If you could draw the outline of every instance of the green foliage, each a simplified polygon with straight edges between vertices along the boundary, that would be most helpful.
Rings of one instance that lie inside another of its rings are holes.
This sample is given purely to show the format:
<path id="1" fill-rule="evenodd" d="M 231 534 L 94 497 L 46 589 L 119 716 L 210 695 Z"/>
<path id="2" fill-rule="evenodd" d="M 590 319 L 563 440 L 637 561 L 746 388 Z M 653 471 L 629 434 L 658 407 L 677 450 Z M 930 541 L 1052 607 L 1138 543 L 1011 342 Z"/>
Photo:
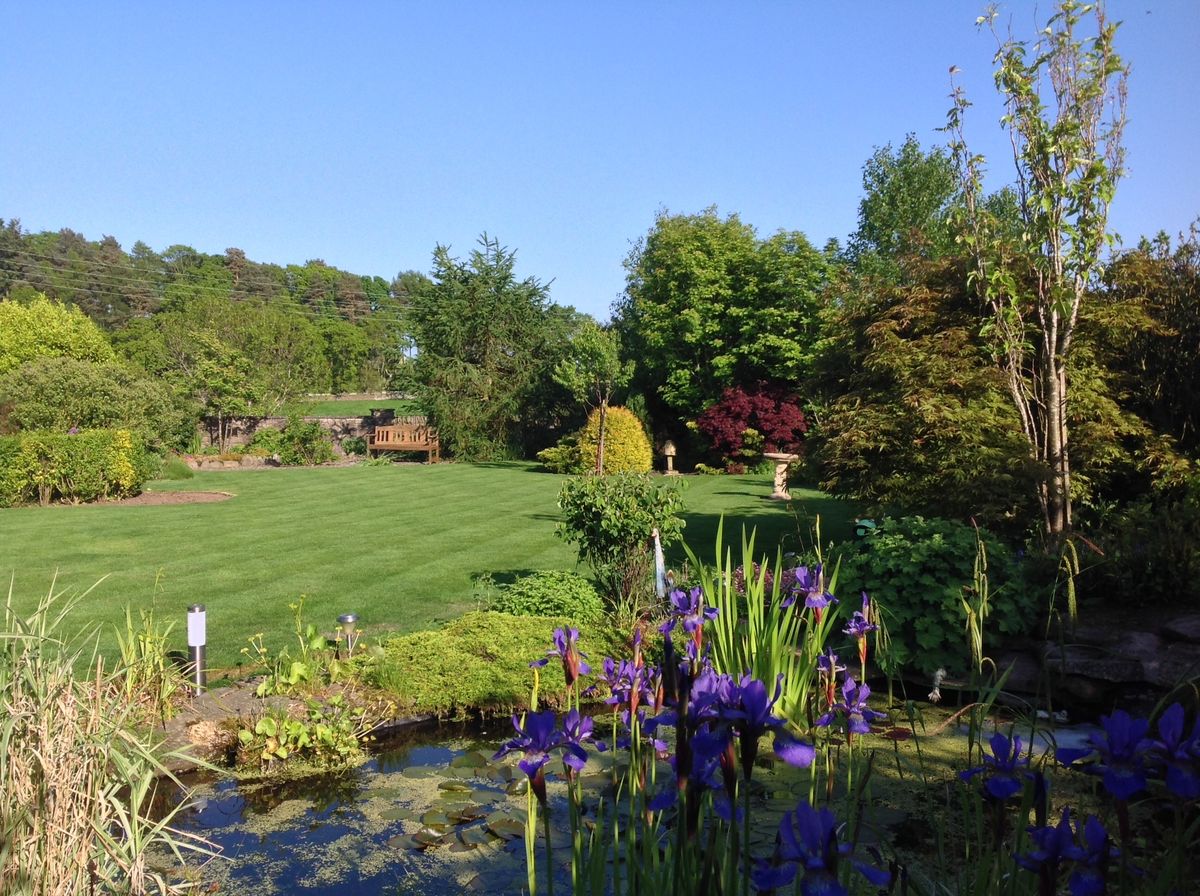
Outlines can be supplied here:
<path id="1" fill-rule="evenodd" d="M 158 479 L 179 481 L 194 478 L 195 472 L 183 459 L 173 454 L 167 456 L 163 461 L 158 474 Z"/>
<path id="2" fill-rule="evenodd" d="M 1104 555 L 1102 560 L 1090 562 L 1083 575 L 1086 591 L 1114 605 L 1131 606 L 1150 604 L 1170 606 L 1181 613 L 1200 609 L 1200 488 L 1200 474 L 1193 474 L 1177 485 L 1162 485 L 1153 492 L 1125 506 L 1101 527 L 1096 539 Z"/>
<path id="3" fill-rule="evenodd" d="M 552 473 L 576 475 L 584 473 L 587 468 L 579 443 L 579 433 L 575 432 L 562 437 L 556 445 L 539 451 L 535 457 Z"/>
<path id="4" fill-rule="evenodd" d="M 196 411 L 177 397 L 168 385 L 127 365 L 111 361 L 80 360 L 68 357 L 38 357 L 0 376 L 0 418 L 6 418 L 9 429 L 66 431 L 70 429 L 120 428 L 134 430 L 151 448 L 180 450 L 188 445 L 195 431 Z"/>
<path id="5" fill-rule="evenodd" d="M 391 638 L 382 644 L 382 652 L 372 673 L 372 681 L 387 691 L 402 710 L 443 716 L 464 716 L 468 714 L 503 715 L 528 707 L 532 680 L 529 663 L 544 656 L 551 645 L 554 629 L 573 624 L 570 619 L 510 615 L 494 612 L 472 612 L 438 629 Z M 539 701 L 552 705 L 563 702 L 567 692 L 561 666 L 553 661 L 540 671 Z M 583 650 L 597 657 L 612 649 L 606 633 L 585 631 L 581 640 Z"/>
<path id="6" fill-rule="evenodd" d="M 247 446 L 251 451 L 270 456 L 278 456 L 281 463 L 288 465 L 315 465 L 335 461 L 333 445 L 326 431 L 316 421 L 306 421 L 294 414 L 289 418 L 283 430 L 265 427 L 256 431 Z"/>
<path id="7" fill-rule="evenodd" d="M 907 665 L 929 675 L 941 666 L 954 675 L 965 675 L 971 665 L 963 603 L 964 598 L 975 604 L 976 532 L 969 526 L 949 520 L 911 517 L 882 520 L 876 532 L 851 546 L 841 558 L 840 591 L 845 596 L 867 591 L 890 632 L 894 663 L 898 668 Z M 986 635 L 1018 636 L 1035 627 L 1038 600 L 1025 587 L 1009 551 L 993 537 L 982 532 L 986 548 L 991 589 Z"/>
<path id="8" fill-rule="evenodd" d="M 64 357 L 97 362 L 114 360 L 114 353 L 105 335 L 79 309 L 52 301 L 39 293 L 28 304 L 0 300 L 0 376 L 37 357 Z"/>
<path id="9" fill-rule="evenodd" d="M 509 456 L 520 448 L 518 421 L 537 384 L 549 371 L 545 364 L 553 363 L 554 321 L 546 285 L 531 277 L 518 281 L 515 272 L 515 253 L 484 235 L 466 263 L 450 255 L 448 247 L 438 246 L 434 253 L 433 282 L 412 295 L 409 319 L 418 351 L 414 374 L 419 397 L 438 429 L 444 447 L 462 459 L 483 460 Z"/>
<path id="10" fill-rule="evenodd" d="M 695 215 L 672 215 L 660 211 L 650 232 L 637 244 L 625 262 L 628 284 L 616 318 L 627 351 L 638 363 L 637 381 L 650 400 L 679 418 L 694 419 L 729 386 L 763 380 L 797 382 L 808 372 L 816 339 L 819 298 L 827 277 L 826 260 L 800 232 L 780 232 L 764 240 L 734 214 L 722 219 L 714 207 Z"/>
<path id="11" fill-rule="evenodd" d="M 274 710 L 238 731 L 240 764 L 253 764 L 266 773 L 278 770 L 285 762 L 297 762 L 329 769 L 356 764 L 366 758 L 361 742 L 367 731 L 364 713 L 353 708 L 343 695 L 337 694 L 323 702 L 315 699 L 305 699 L 303 716 L 292 716 L 287 709 Z"/>
<path id="12" fill-rule="evenodd" d="M 11 506 L 23 503 L 35 497 L 43 506 L 55 500 L 74 503 L 129 496 L 139 492 L 143 484 L 157 472 L 157 460 L 146 451 L 140 440 L 127 430 L 86 430 L 76 433 L 27 432 L 12 436 L 0 436 L 0 506 Z"/>
<path id="13" fill-rule="evenodd" d="M 334 647 L 316 625 L 304 617 L 305 595 L 301 596 L 298 600 L 288 605 L 293 621 L 293 636 L 297 643 L 295 655 L 286 646 L 274 654 L 267 648 L 262 631 L 248 638 L 248 646 L 241 649 L 241 654 L 251 662 L 252 668 L 263 671 L 263 677 L 256 690 L 256 696 L 263 697 L 279 694 L 290 694 L 299 690 L 311 690 L 344 677 L 351 672 L 345 660 L 339 657 Z"/>
<path id="14" fill-rule="evenodd" d="M 153 724 L 164 724 L 174 713 L 176 699 L 182 695 L 185 682 L 182 672 L 169 655 L 169 638 L 174 623 L 162 623 L 155 617 L 155 607 L 138 609 L 138 623 L 134 622 L 131 606 L 125 605 L 124 626 L 117 629 L 115 634 L 121 659 L 117 672 L 117 678 L 127 705 L 138 708 L 145 720 Z"/>
<path id="15" fill-rule="evenodd" d="M 995 82 L 1007 108 L 1002 120 L 1011 138 L 1015 162 L 1017 219 L 1000 218 L 981 198 L 983 157 L 969 153 L 964 133 L 964 112 L 969 105 L 960 88 L 955 88 L 947 127 L 963 193 L 960 239 L 972 258 L 971 282 L 990 319 L 983 330 L 1016 408 L 1031 458 L 1045 470 L 1035 487 L 1047 537 L 1056 540 L 1072 527 L 1072 447 L 1069 440 L 1073 383 L 1069 375 L 1077 327 L 1088 290 L 1102 266 L 1101 255 L 1112 239 L 1107 231 L 1108 213 L 1124 164 L 1122 138 L 1128 70 L 1113 48 L 1117 25 L 1106 20 L 1102 5 L 1063 0 L 1033 46 L 998 34 Z M 996 12 L 980 20 L 995 23 Z"/>
<path id="16" fill-rule="evenodd" d="M 681 492 L 673 486 L 658 484 L 648 476 L 632 474 L 615 474 L 607 476 L 587 476 L 570 479 L 564 483 L 559 496 L 559 507 L 565 519 L 557 527 L 557 534 L 569 543 L 577 544 L 580 559 L 590 565 L 607 596 L 618 603 L 637 600 L 650 590 L 653 565 L 652 534 L 657 528 L 663 545 L 668 545 L 679 537 L 684 525 L 678 514 L 682 508 Z"/>
<path id="17" fill-rule="evenodd" d="M 809 436 L 812 460 L 819 473 L 822 488 L 840 496 L 853 497 L 898 514 L 916 513 L 975 518 L 991 527 L 1025 531 L 1034 512 L 1033 495 L 1040 470 L 1030 462 L 1019 419 L 987 349 L 978 336 L 980 319 L 977 302 L 964 287 L 966 272 L 960 259 L 947 258 L 934 260 L 911 256 L 896 260 L 903 274 L 898 281 L 877 271 L 856 277 L 842 290 L 843 300 L 829 310 L 817 381 L 827 404 L 815 418 L 821 423 Z"/>
<path id="18" fill-rule="evenodd" d="M 622 407 L 608 407 L 607 409 L 597 408 L 590 414 L 587 423 L 579 433 L 579 452 L 581 464 L 590 468 L 599 451 L 601 414 L 605 417 L 603 474 L 630 473 L 649 473 L 652 468 L 652 447 L 640 420 L 630 411 Z"/>
<path id="19" fill-rule="evenodd" d="M 520 616 L 566 617 L 578 625 L 599 619 L 604 614 L 604 604 L 591 582 L 575 573 L 558 570 L 540 570 L 499 588 L 488 602 L 488 608 L 496 612 Z"/>
<path id="20" fill-rule="evenodd" d="M 353 456 L 365 456 L 367 453 L 367 442 L 365 438 L 360 436 L 350 436 L 343 439 L 340 444 L 342 450 L 346 455 Z"/>

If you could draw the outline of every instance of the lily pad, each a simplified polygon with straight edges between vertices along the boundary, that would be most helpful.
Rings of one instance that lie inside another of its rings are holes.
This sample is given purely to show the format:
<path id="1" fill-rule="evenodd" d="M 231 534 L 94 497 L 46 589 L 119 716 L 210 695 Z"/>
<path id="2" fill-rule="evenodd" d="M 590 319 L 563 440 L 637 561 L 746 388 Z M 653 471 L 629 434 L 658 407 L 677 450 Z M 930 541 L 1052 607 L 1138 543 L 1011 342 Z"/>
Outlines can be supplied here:
<path id="1" fill-rule="evenodd" d="M 459 792 L 470 792 L 472 787 L 459 781 L 448 780 L 439 782 L 438 789 L 442 791 Z"/>
<path id="2" fill-rule="evenodd" d="M 469 804 L 447 813 L 457 823 L 466 823 L 477 820 L 484 817 L 488 814 L 486 809 L 481 806 L 473 804 Z"/>
<path id="3" fill-rule="evenodd" d="M 473 846 L 482 846 L 487 845 L 499 839 L 498 835 L 492 834 L 484 826 L 473 826 L 458 830 L 458 838 L 464 843 Z"/>
<path id="4" fill-rule="evenodd" d="M 429 848 L 441 846 L 448 842 L 449 838 L 445 833 L 431 828 L 426 827 L 421 829 L 412 835 L 412 839 L 418 844 L 419 848 Z"/>
<path id="5" fill-rule="evenodd" d="M 472 751 L 456 757 L 451 761 L 450 766 L 454 768 L 461 768 L 476 769 L 486 767 L 490 761 L 489 758 L 479 751 Z"/>
<path id="6" fill-rule="evenodd" d="M 395 807 L 383 811 L 379 813 L 379 818 L 386 821 L 403 820 L 415 820 L 419 814 L 413 810 L 403 807 Z"/>
<path id="7" fill-rule="evenodd" d="M 524 836 L 525 826 L 522 822 L 507 816 L 502 816 L 498 818 L 491 816 L 486 823 L 487 830 L 499 837 L 506 840 L 516 839 Z"/>
<path id="8" fill-rule="evenodd" d="M 510 795 L 522 795 L 526 793 L 529 786 L 528 778 L 520 778 L 512 781 L 506 786 L 506 792 Z"/>
<path id="9" fill-rule="evenodd" d="M 453 823 L 450 817 L 447 813 L 440 810 L 433 809 L 422 814 L 421 819 L 422 824 L 429 826 L 433 826 L 445 828 L 451 826 Z"/>
<path id="10" fill-rule="evenodd" d="M 435 776 L 440 771 L 436 767 L 425 765 L 406 766 L 402 771 L 402 775 L 409 778 L 418 779 L 427 778 Z"/>

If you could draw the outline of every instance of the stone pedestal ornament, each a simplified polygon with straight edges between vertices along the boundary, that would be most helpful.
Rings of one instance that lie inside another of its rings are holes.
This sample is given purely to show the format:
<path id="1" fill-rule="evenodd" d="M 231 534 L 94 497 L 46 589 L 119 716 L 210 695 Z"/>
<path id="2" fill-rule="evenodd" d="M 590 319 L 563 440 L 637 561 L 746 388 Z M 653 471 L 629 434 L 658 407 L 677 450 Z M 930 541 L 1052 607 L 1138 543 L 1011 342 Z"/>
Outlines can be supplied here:
<path id="1" fill-rule="evenodd" d="M 779 452 L 766 452 L 762 457 L 775 463 L 774 480 L 774 489 L 769 498 L 776 500 L 791 500 L 791 496 L 787 486 L 788 476 L 788 469 L 791 464 L 799 459 L 799 455 L 793 453 Z"/>

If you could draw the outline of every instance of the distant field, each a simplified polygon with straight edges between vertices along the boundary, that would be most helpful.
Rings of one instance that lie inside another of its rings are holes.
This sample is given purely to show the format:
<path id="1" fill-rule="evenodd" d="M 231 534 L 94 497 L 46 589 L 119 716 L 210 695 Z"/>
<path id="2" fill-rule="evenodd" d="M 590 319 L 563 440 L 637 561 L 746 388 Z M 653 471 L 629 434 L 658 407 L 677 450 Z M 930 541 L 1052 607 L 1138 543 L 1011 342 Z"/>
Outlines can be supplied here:
<path id="1" fill-rule="evenodd" d="M 334 399 L 302 403 L 296 405 L 303 415 L 329 417 L 338 416 L 368 416 L 372 409 L 391 408 L 398 415 L 416 415 L 424 413 L 416 402 L 404 399 L 356 400 L 338 400 Z"/>
<path id="2" fill-rule="evenodd" d="M 330 629 L 339 613 L 357 612 L 368 633 L 421 630 L 474 608 L 473 581 L 486 572 L 501 582 L 537 568 L 575 569 L 575 550 L 555 536 L 556 500 L 563 477 L 536 471 L 532 464 L 367 466 L 198 473 L 191 481 L 152 484 L 155 490 L 224 491 L 235 496 L 219 503 L 142 506 L 115 505 L 35 507 L 0 510 L 0 575 L 13 577 L 17 607 L 27 612 L 57 575 L 59 586 L 81 591 L 107 576 L 85 599 L 76 622 L 101 626 L 105 651 L 113 651 L 112 625 L 122 617 L 123 605 L 156 606 L 160 617 L 177 623 L 172 637 L 182 649 L 186 606 L 197 601 L 208 606 L 210 663 L 225 667 L 235 664 L 248 637 L 262 631 L 274 650 L 293 640 L 288 604 L 303 594 L 309 618 Z M 821 513 L 824 540 L 849 536 L 853 508 L 814 491 L 795 490 L 792 506 L 767 500 L 771 485 L 768 476 L 685 477 L 685 536 L 702 559 L 711 558 L 717 522 L 725 514 L 727 539 L 737 542 L 742 524 L 758 527 L 758 545 L 772 555 L 778 542 L 794 548 L 813 515 Z M 678 550 L 667 562 L 678 564 Z"/>

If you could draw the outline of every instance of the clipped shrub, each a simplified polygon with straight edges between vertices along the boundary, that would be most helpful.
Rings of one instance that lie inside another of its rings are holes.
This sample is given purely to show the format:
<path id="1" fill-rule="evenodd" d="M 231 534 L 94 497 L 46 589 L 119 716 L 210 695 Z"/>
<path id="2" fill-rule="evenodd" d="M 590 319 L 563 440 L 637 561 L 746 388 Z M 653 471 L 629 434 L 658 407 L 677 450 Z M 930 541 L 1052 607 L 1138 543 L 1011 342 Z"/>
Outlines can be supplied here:
<path id="1" fill-rule="evenodd" d="M 579 441 L 579 432 L 566 435 L 555 445 L 544 449 L 536 454 L 537 458 L 549 472 L 561 474 L 576 475 L 586 472 L 587 468 L 580 450 Z"/>
<path id="2" fill-rule="evenodd" d="M 679 538 L 684 525 L 678 514 L 683 507 L 680 490 L 672 485 L 660 485 L 646 475 L 627 474 L 607 476 L 586 476 L 570 479 L 563 484 L 558 503 L 565 519 L 557 527 L 557 534 L 569 543 L 577 544 L 580 559 L 590 565 L 607 596 L 619 602 L 629 601 L 649 589 L 653 558 L 650 546 L 653 530 L 657 528 L 664 546 Z"/>
<path id="3" fill-rule="evenodd" d="M 605 428 L 604 473 L 649 473 L 652 468 L 652 447 L 641 421 L 629 410 L 623 407 L 608 407 Z M 585 471 L 594 469 L 599 439 L 600 411 L 596 409 L 592 411 L 585 426 L 580 430 L 578 438 L 580 461 Z"/>
<path id="4" fill-rule="evenodd" d="M 129 496 L 140 492 L 142 485 L 158 471 L 157 458 L 147 452 L 141 441 L 126 430 L 87 430 L 75 433 L 29 432 L 0 438 L 0 506 L 15 506 L 35 498 L 43 505 L 59 500 L 74 503 Z"/>
<path id="5" fill-rule="evenodd" d="M 467 614 L 437 630 L 402 635 L 385 641 L 369 673 L 372 682 L 387 691 L 401 711 L 434 714 L 440 716 L 503 715 L 528 707 L 533 677 L 529 667 L 530 661 L 543 657 L 551 646 L 554 629 L 570 625 L 572 620 L 561 617 L 516 616 L 495 612 L 476 612 Z M 553 706 L 565 699 L 566 690 L 561 665 L 553 661 L 540 671 L 539 702 Z M 580 646 L 594 658 L 617 651 L 606 629 L 584 630 Z"/>
<path id="6" fill-rule="evenodd" d="M 915 516 L 881 520 L 876 532 L 848 547 L 850 552 L 842 556 L 837 592 L 843 600 L 855 601 L 860 591 L 866 591 L 881 611 L 891 639 L 892 663 L 895 668 L 912 667 L 927 675 L 942 667 L 955 676 L 966 676 L 970 660 L 962 598 L 973 596 L 976 535 L 974 528 L 951 520 Z M 990 599 L 990 613 L 985 630 L 985 652 L 997 634 L 1015 636 L 1035 626 L 1037 602 L 1025 587 L 1011 552 L 990 533 L 980 532 L 987 550 Z"/>
<path id="7" fill-rule="evenodd" d="M 499 589 L 489 602 L 489 608 L 495 611 L 520 616 L 556 616 L 569 618 L 577 624 L 599 619 L 604 613 L 603 602 L 591 582 L 576 573 L 557 570 L 539 570 Z"/>

